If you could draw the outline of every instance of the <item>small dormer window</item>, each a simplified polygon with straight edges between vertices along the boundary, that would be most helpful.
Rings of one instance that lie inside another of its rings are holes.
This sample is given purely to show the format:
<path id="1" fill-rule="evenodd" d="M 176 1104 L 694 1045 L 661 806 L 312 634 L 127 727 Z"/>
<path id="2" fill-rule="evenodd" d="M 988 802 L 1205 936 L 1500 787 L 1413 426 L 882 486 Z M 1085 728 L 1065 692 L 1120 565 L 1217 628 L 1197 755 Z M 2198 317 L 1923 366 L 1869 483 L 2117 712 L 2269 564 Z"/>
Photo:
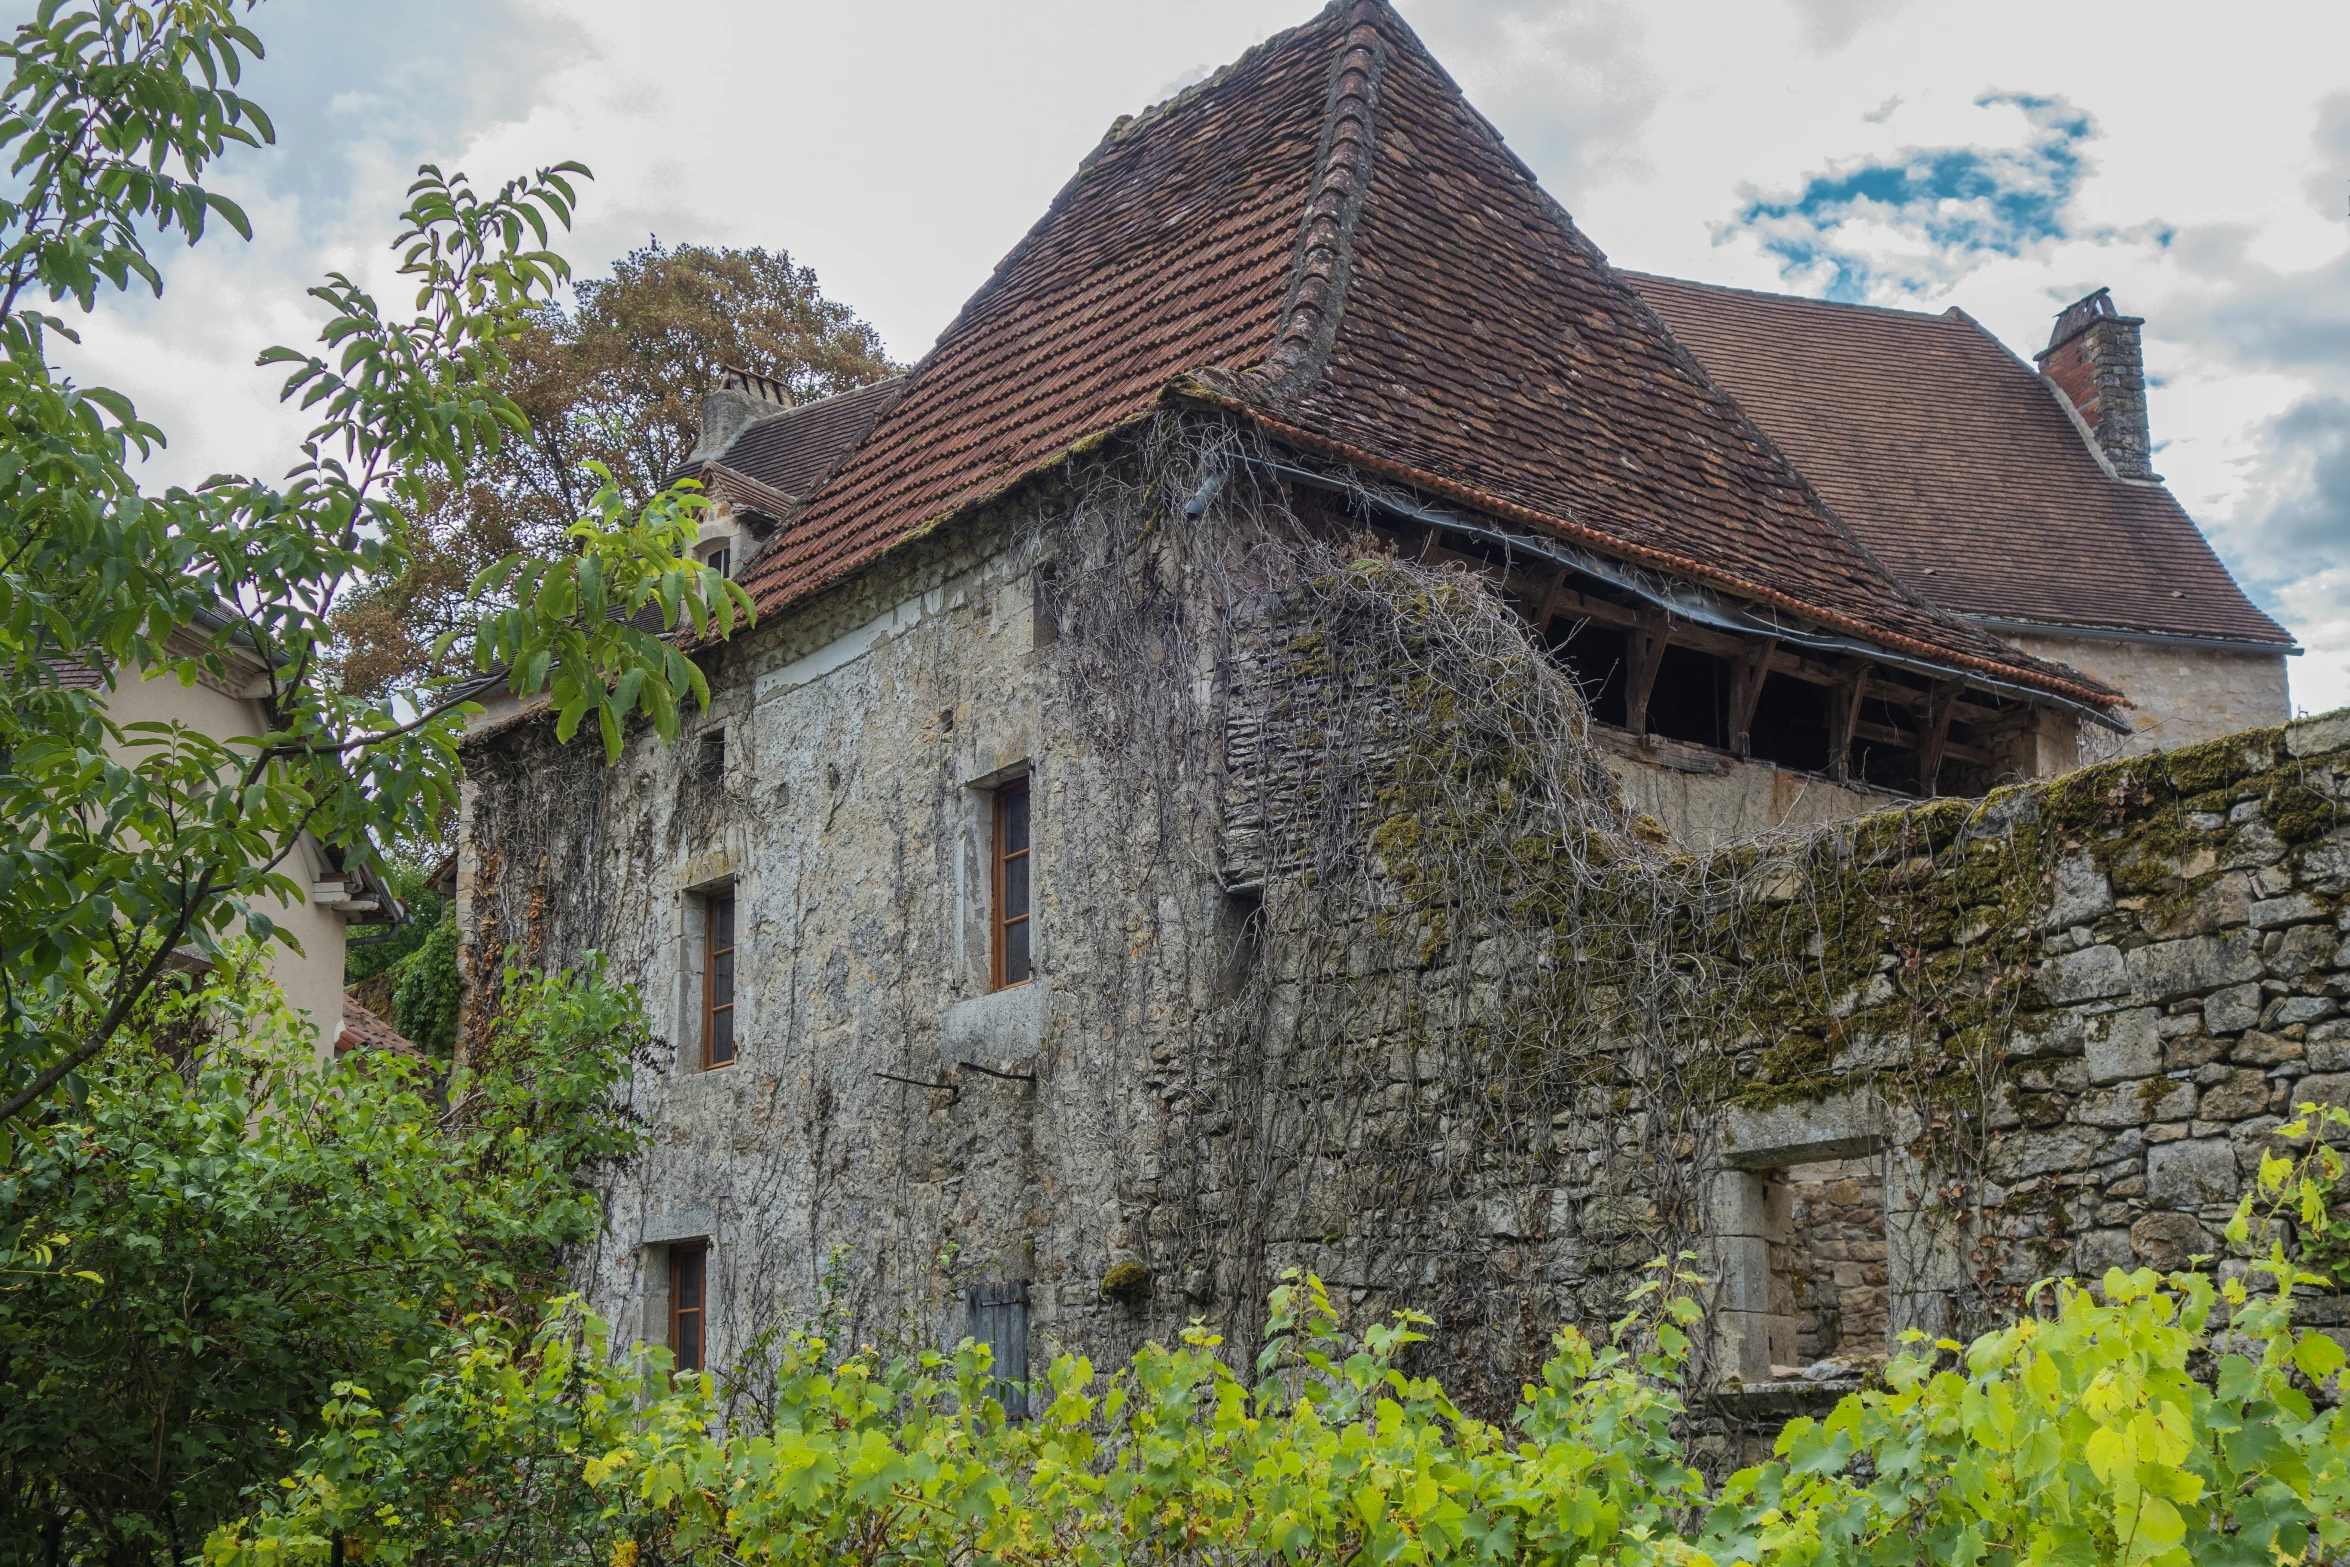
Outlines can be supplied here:
<path id="1" fill-rule="evenodd" d="M 727 543 L 720 543 L 703 551 L 702 557 L 703 563 L 723 577 L 731 578 L 731 546 Z"/>

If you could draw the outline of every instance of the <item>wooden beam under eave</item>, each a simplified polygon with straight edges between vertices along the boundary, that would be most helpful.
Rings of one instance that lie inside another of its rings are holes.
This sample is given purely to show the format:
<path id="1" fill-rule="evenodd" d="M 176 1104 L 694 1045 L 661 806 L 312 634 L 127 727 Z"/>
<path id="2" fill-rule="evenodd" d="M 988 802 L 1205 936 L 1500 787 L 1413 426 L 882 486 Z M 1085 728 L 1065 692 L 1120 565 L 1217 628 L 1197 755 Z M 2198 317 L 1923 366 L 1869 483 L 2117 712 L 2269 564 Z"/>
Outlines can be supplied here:
<path id="1" fill-rule="evenodd" d="M 1847 781 L 1850 776 L 1850 754 L 1859 722 L 1863 698 L 1867 683 L 1867 665 L 1863 663 L 1848 667 L 1845 677 L 1834 690 L 1829 715 L 1828 776 L 1837 781 Z"/>
<path id="2" fill-rule="evenodd" d="M 1777 644 L 1777 638 L 1771 638 L 1735 663 L 1729 728 L 1730 748 L 1735 755 L 1745 759 L 1751 755 L 1751 728 L 1761 692 L 1768 678 Z"/>
<path id="3" fill-rule="evenodd" d="M 1937 685 L 1930 702 L 1920 750 L 1919 794 L 1929 797 L 1938 794 L 1938 777 L 1948 750 L 1951 721 L 1964 687 L 1962 682 L 1947 681 Z"/>
<path id="4" fill-rule="evenodd" d="M 1660 610 L 1650 610 L 1643 613 L 1630 638 L 1626 693 L 1626 728 L 1638 738 L 1647 735 L 1647 709 L 1654 683 L 1669 636 L 1670 616 Z"/>

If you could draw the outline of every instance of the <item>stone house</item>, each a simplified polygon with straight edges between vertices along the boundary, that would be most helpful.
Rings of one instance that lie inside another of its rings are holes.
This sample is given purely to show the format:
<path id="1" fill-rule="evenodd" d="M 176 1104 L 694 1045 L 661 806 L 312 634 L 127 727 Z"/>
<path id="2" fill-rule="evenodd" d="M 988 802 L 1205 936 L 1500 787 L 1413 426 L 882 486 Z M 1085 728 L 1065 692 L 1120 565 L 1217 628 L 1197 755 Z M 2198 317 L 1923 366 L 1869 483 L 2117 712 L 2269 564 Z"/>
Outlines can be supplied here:
<path id="1" fill-rule="evenodd" d="M 1117 126 L 907 378 L 798 409 L 752 375 L 714 392 L 694 468 L 723 503 L 705 537 L 760 605 L 755 629 L 702 649 L 713 705 L 675 750 L 635 734 L 617 766 L 555 744 L 541 708 L 502 704 L 470 735 L 456 902 L 475 1019 L 503 951 L 565 963 L 592 949 L 643 997 L 667 1046 L 632 1089 L 652 1147 L 616 1184 L 585 1287 L 622 1327 L 716 1366 L 756 1361 L 762 1332 L 837 1313 L 861 1340 L 989 1339 L 1009 1375 L 1058 1345 L 1110 1358 L 1205 1315 L 1247 1349 L 1264 1291 L 1283 1266 L 1315 1267 L 1361 1309 L 1427 1308 L 1444 1326 L 1429 1354 L 1474 1406 L 1506 1400 L 1561 1319 L 1601 1321 L 1658 1254 L 1702 1244 L 1721 1283 L 1707 1375 L 1774 1396 L 1784 1367 L 1846 1364 L 1899 1326 L 1979 1320 L 2035 1269 L 2131 1252 L 2154 1209 L 2154 1120 L 2215 1172 L 2284 1092 L 2287 1046 L 2311 1053 L 2333 1011 L 2316 935 L 2334 918 L 2333 752 L 2279 731 L 2047 785 L 1999 786 L 2068 769 L 2082 724 L 2125 728 L 2122 691 L 2016 646 L 1905 585 L 1535 183 L 1384 0 L 1344 0 L 1165 104 Z M 2198 1119 L 2199 1074 L 2218 1066 L 2246 1114 Z M 2252 920 L 2302 887 L 2284 931 Z"/>

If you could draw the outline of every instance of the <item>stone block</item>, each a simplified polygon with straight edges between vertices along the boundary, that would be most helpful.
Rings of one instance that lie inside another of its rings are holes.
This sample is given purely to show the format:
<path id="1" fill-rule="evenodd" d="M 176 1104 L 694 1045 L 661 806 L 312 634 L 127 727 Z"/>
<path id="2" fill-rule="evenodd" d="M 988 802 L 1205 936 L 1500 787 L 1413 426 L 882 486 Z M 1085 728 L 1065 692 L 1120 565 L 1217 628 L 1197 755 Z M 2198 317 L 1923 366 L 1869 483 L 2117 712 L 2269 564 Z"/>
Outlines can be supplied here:
<path id="1" fill-rule="evenodd" d="M 1758 1110 L 1732 1106 L 1724 1126 L 1724 1161 L 1741 1169 L 1772 1168 L 1832 1159 L 1859 1157 L 1877 1151 L 1885 1141 L 1886 1113 L 1876 1094 L 1866 1091 Z"/>
<path id="2" fill-rule="evenodd" d="M 2248 921 L 2253 927 L 2262 929 L 2328 918 L 2327 909 L 2315 899 L 2303 893 L 2291 893 L 2251 904 L 2248 911 Z"/>
<path id="3" fill-rule="evenodd" d="M 944 1011 L 942 1057 L 951 1066 L 966 1062 L 1001 1069 L 1033 1059 L 1043 1038 L 1050 986 L 1040 980 L 949 1004 Z"/>
<path id="4" fill-rule="evenodd" d="M 2211 1122 L 2235 1121 L 2266 1113 L 2269 1108 L 2272 1086 L 2265 1073 L 2249 1068 L 2231 1070 L 2224 1080 L 2204 1089 L 2196 1112 L 2201 1120 Z"/>
<path id="5" fill-rule="evenodd" d="M 2097 945 L 2056 957 L 2042 967 L 2040 986 L 2052 1003 L 2063 1004 L 2122 994 L 2131 989 L 2132 981 L 2123 955 L 2117 947 Z"/>
<path id="6" fill-rule="evenodd" d="M 2258 1026 L 2261 1016 L 2263 1000 L 2261 989 L 2257 982 L 2221 989 L 2203 1000 L 2203 1013 L 2206 1031 L 2216 1034 L 2231 1034 Z"/>
<path id="7" fill-rule="evenodd" d="M 2051 906 L 2040 924 L 2042 930 L 2061 930 L 2096 919 L 2113 910 L 2113 895 L 2107 878 L 2087 852 L 2081 852 L 2060 861 L 2055 869 Z"/>
<path id="8" fill-rule="evenodd" d="M 2316 1073 L 2302 1077 L 2294 1083 L 2290 1096 L 2290 1106 L 2296 1110 L 2303 1102 L 2313 1102 L 2321 1105 L 2350 1107 L 2350 1072 Z"/>
<path id="9" fill-rule="evenodd" d="M 2136 1009 L 2117 1013 L 2089 1022 L 2084 1043 L 2086 1074 L 2092 1084 L 2106 1084 L 2152 1076 L 2162 1070 L 2163 1054 L 2158 1015 L 2153 1009 Z"/>
<path id="10" fill-rule="evenodd" d="M 2330 927 L 2322 925 L 2301 925 L 2283 931 L 2281 940 L 2267 953 L 2266 970 L 2271 976 L 2281 979 L 2296 979 L 2323 965 L 2328 965 L 2337 953 L 2339 937 Z"/>
<path id="11" fill-rule="evenodd" d="M 2071 1117 L 2083 1125 L 2101 1127 L 2128 1127 L 2142 1125 L 2152 1118 L 2151 1105 L 2142 1082 L 2127 1082 L 2084 1095 L 2072 1105 Z"/>
<path id="12" fill-rule="evenodd" d="M 2302 1024 L 2312 1024 L 2332 1017 L 2338 1010 L 2338 1004 L 2331 999 L 2320 996 L 2289 996 L 2274 1004 L 2268 1011 L 2267 1026 L 2279 1028 Z"/>
<path id="13" fill-rule="evenodd" d="M 2268 1067 L 2301 1059 L 2304 1054 L 2304 1046 L 2300 1041 L 2255 1030 L 2246 1032 L 2230 1053 L 2230 1059 L 2238 1065 Z"/>
<path id="14" fill-rule="evenodd" d="M 2297 758 L 2313 757 L 2350 747 L 2350 709 L 2291 722 L 2286 728 L 2285 743 L 2288 754 Z"/>
<path id="15" fill-rule="evenodd" d="M 2168 1209 L 2195 1209 L 2207 1204 L 2234 1200 L 2241 1190 L 2233 1145 L 2221 1138 L 2204 1138 L 2165 1143 L 2152 1148 L 2147 1155 L 2148 1200 Z"/>
<path id="16" fill-rule="evenodd" d="M 2147 945 L 2126 955 L 2128 987 L 2138 1002 L 2158 1004 L 2199 992 L 2259 978 L 2265 970 L 2258 933 L 2242 929 L 2219 935 L 2195 936 Z"/>
<path id="17" fill-rule="evenodd" d="M 2130 1228 L 2127 1236 L 2136 1259 L 2145 1265 L 2166 1272 L 2183 1268 L 2190 1257 L 2208 1250 L 2203 1226 L 2192 1214 L 2180 1212 L 2155 1212 L 2142 1216 Z"/>
<path id="18" fill-rule="evenodd" d="M 2011 1182 L 2041 1175 L 2086 1169 L 2104 1160 L 2107 1136 L 2097 1129 L 2079 1125 L 2060 1125 L 2049 1128 L 2013 1133 L 2000 1140 L 1993 1150 L 1989 1166 L 1995 1179 Z"/>
<path id="19" fill-rule="evenodd" d="M 2085 1277 L 2100 1277 L 2110 1268 L 2130 1268 L 2135 1260 L 2132 1231 L 2117 1228 L 2090 1230 L 2082 1233 L 2076 1243 L 2074 1265 L 2076 1272 Z"/>

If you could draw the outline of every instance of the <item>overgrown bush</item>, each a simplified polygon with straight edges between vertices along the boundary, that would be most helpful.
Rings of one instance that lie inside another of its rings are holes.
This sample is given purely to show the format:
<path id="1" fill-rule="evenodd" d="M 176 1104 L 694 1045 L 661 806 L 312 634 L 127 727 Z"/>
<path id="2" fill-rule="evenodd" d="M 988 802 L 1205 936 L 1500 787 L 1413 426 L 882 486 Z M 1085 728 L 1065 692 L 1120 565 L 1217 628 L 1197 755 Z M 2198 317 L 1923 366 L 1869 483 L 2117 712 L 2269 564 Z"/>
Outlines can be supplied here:
<path id="1" fill-rule="evenodd" d="M 358 1379 L 395 1398 L 421 1386 L 429 1351 L 469 1315 L 503 1311 L 531 1321 L 556 1283 L 563 1249 L 594 1235 L 599 1212 L 586 1181 L 598 1163 L 630 1152 L 635 1133 L 614 1111 L 614 1089 L 643 1037 L 635 1000 L 592 968 L 576 976 L 508 973 L 499 1042 L 481 1073 L 447 1080 L 411 1057 L 367 1052 L 328 1066 L 247 951 L 245 963 L 168 999 L 145 1034 L 102 1060 L 85 1099 L 20 1130 L 0 1172 L 0 1244 L 51 1243 L 52 1263 L 11 1276 L 0 1291 L 0 1562 L 185 1560 L 249 1487 L 281 1476 L 315 1433 L 338 1382 Z"/>
<path id="2" fill-rule="evenodd" d="M 664 1350 L 608 1357 L 604 1325 L 565 1305 L 523 1346 L 486 1321 L 437 1353 L 429 1376 L 397 1407 L 346 1385 L 298 1475 L 206 1546 L 212 1567 L 325 1562 L 339 1535 L 348 1558 L 373 1562 L 788 1563 L 1454 1562 L 1659 1563 L 2273 1563 L 2336 1553 L 2350 1537 L 2350 1433 L 2310 1395 L 2344 1363 L 2332 1339 L 2290 1327 L 2291 1266 L 2270 1260 L 2260 1290 L 2195 1274 L 2109 1273 L 2099 1287 L 2053 1285 L 2036 1316 L 1968 1345 L 1916 1343 L 1893 1360 L 1881 1386 L 1847 1397 L 1826 1420 L 1791 1422 L 1770 1460 L 1709 1491 L 1678 1440 L 1695 1305 L 1658 1274 L 1603 1348 L 1567 1328 L 1506 1429 L 1462 1417 L 1439 1385 L 1396 1364 L 1427 1323 L 1407 1313 L 1356 1338 L 1344 1333 L 1319 1280 L 1292 1278 L 1273 1294 L 1267 1344 L 1248 1382 L 1198 1329 L 1173 1349 L 1149 1346 L 1105 1382 L 1084 1359 L 1055 1360 L 1033 1422 L 1005 1421 L 983 1345 L 886 1361 L 800 1334 L 785 1342 L 771 1421 L 723 1432 L 709 1376 L 670 1377 Z"/>

